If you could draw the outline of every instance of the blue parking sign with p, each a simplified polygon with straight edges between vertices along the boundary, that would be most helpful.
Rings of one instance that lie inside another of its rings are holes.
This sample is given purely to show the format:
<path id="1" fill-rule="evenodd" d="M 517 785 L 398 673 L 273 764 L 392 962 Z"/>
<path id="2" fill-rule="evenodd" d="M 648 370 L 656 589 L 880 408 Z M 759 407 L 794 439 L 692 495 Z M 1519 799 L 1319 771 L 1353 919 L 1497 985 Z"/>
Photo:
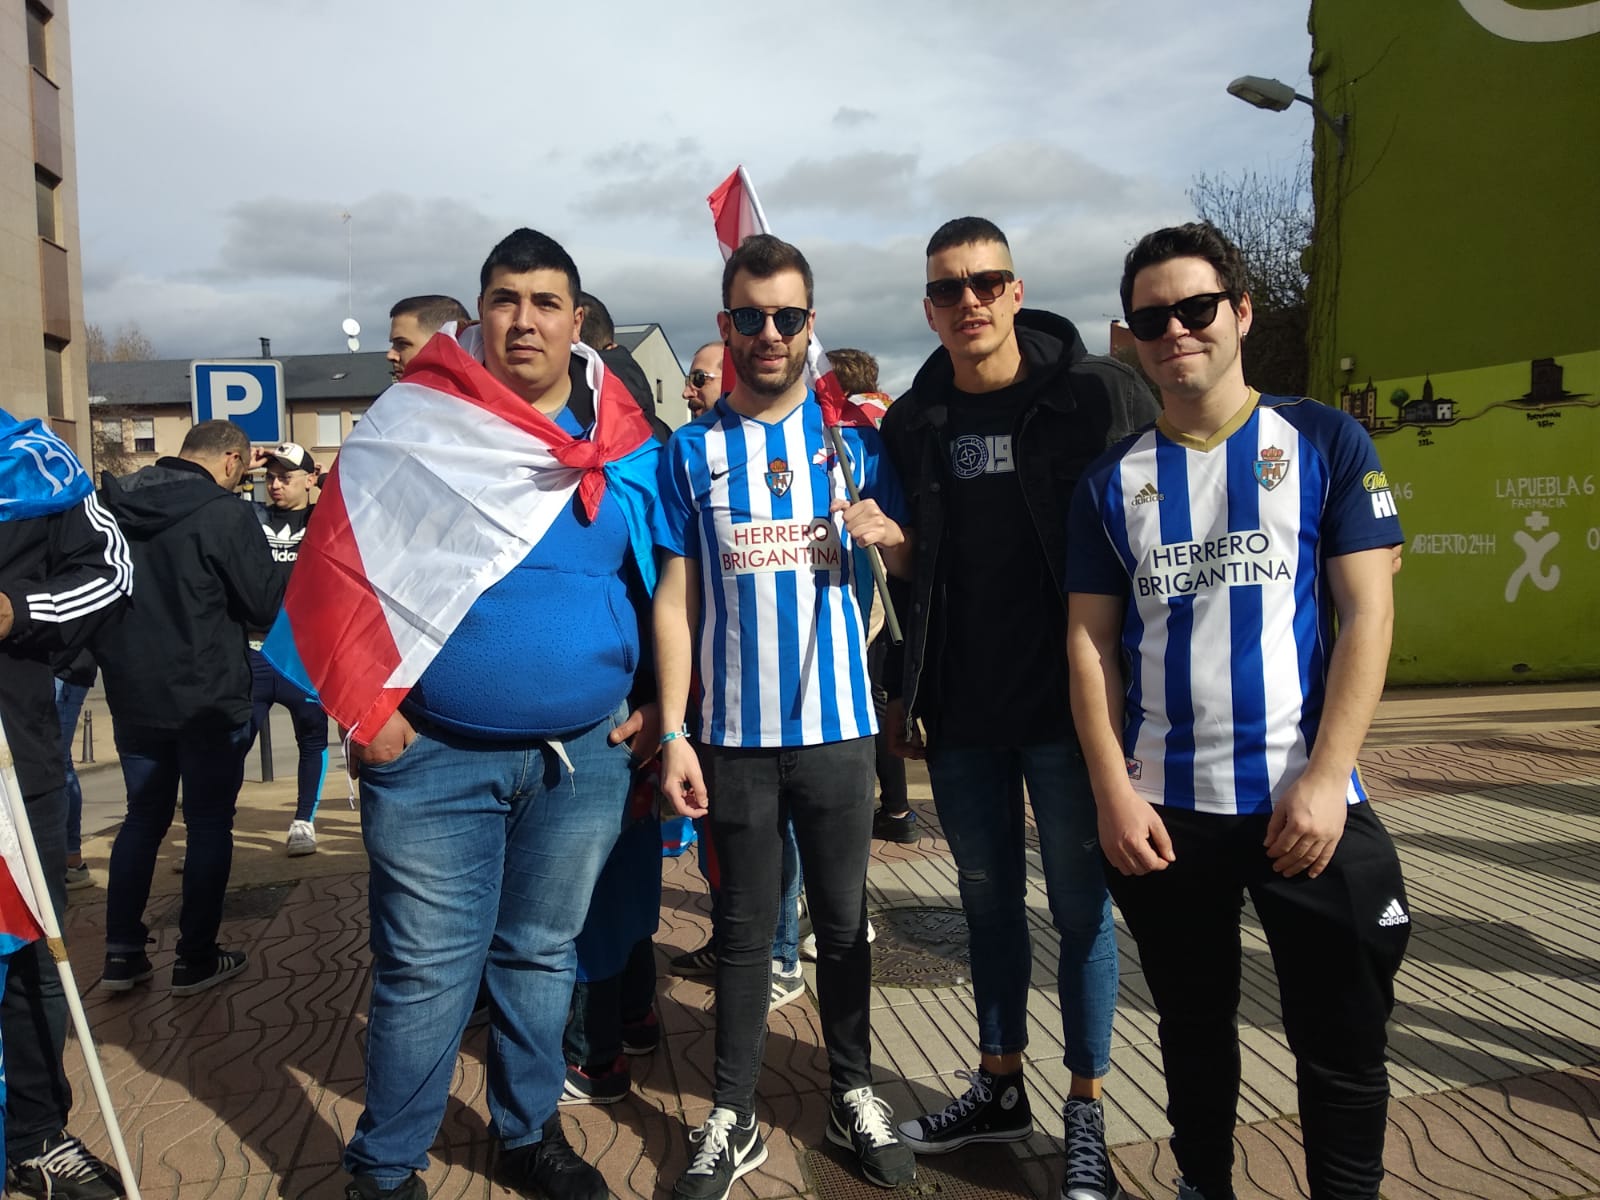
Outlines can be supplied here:
<path id="1" fill-rule="evenodd" d="M 192 413 L 195 424 L 212 419 L 228 420 L 243 428 L 253 443 L 278 444 L 287 438 L 282 362 L 269 359 L 239 359 L 234 360 L 196 360 L 191 363 Z"/>

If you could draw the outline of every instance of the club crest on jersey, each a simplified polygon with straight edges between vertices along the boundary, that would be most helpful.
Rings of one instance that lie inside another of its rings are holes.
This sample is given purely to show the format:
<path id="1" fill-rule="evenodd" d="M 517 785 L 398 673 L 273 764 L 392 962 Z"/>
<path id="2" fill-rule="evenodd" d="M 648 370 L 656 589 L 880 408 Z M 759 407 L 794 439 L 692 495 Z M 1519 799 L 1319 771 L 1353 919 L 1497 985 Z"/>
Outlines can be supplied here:
<path id="1" fill-rule="evenodd" d="M 1260 452 L 1260 456 L 1254 464 L 1254 474 L 1259 484 L 1268 492 L 1274 489 L 1287 477 L 1290 461 L 1283 450 L 1276 447 L 1265 447 Z"/>
<path id="2" fill-rule="evenodd" d="M 777 497 L 783 497 L 790 490 L 793 480 L 793 473 L 789 468 L 786 460 L 782 458 L 775 458 L 768 463 L 768 469 L 764 477 L 766 484 L 773 495 Z"/>

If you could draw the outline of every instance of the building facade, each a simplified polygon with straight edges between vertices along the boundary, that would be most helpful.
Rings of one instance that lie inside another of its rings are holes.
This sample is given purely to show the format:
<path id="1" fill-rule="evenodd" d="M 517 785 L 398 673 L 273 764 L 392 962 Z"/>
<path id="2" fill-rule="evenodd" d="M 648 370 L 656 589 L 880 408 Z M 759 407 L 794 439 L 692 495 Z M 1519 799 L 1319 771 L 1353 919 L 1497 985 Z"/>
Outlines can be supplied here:
<path id="1" fill-rule="evenodd" d="M 1600 303 L 1600 242 L 1594 230 L 1600 206 L 1600 4 L 1592 0 L 1437 0 L 1426 5 L 1380 0 L 1314 0 L 1311 11 L 1313 89 L 1324 110 L 1348 118 L 1343 140 L 1319 121 L 1313 162 L 1318 224 L 1312 250 L 1311 393 L 1354 413 L 1372 432 L 1396 501 L 1407 537 L 1389 679 L 1403 684 L 1577 679 L 1600 675 Z"/>
<path id="2" fill-rule="evenodd" d="M 83 311 L 67 0 L 0 0 L 0 178 L 0 351 L 0 403 L 16 417 L 43 417 L 87 460 L 88 454 L 87 357 Z"/>

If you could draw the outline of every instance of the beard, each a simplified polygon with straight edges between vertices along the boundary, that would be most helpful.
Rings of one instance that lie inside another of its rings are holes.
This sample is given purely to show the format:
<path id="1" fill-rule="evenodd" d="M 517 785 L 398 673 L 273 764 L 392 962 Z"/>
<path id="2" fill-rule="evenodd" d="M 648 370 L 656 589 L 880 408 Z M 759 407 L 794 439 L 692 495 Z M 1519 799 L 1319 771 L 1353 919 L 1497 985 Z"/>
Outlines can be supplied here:
<path id="1" fill-rule="evenodd" d="M 755 362 L 755 343 L 747 347 L 729 346 L 738 380 L 751 391 L 759 395 L 770 397 L 778 396 L 790 389 L 802 376 L 806 359 L 806 343 L 797 341 L 796 345 L 788 348 L 788 360 L 785 369 L 780 376 L 760 375 Z"/>

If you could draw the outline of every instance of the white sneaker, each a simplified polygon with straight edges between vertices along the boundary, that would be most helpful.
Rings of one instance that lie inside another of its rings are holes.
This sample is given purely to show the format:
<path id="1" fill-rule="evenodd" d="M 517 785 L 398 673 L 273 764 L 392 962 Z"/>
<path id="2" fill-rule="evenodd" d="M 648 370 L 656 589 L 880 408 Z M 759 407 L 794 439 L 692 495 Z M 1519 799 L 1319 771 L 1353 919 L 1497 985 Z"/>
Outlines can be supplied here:
<path id="1" fill-rule="evenodd" d="M 798 952 L 801 959 L 812 962 L 816 962 L 818 958 L 816 937 L 814 933 L 806 935 L 800 942 Z M 876 930 L 869 918 L 867 925 L 867 942 L 870 946 L 876 939 Z"/>
<path id="2" fill-rule="evenodd" d="M 286 840 L 287 856 L 292 857 L 310 855 L 317 851 L 317 840 L 313 822 L 299 819 L 292 821 Z"/>

